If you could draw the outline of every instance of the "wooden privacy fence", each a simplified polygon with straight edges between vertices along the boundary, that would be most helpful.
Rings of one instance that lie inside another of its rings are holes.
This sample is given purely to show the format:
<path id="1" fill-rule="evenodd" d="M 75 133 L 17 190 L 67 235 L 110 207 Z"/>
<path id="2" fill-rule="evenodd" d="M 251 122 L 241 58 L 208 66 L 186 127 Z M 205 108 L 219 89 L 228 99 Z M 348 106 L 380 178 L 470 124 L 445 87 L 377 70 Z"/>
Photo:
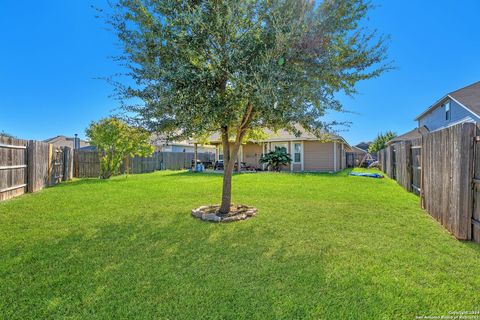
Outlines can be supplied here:
<path id="1" fill-rule="evenodd" d="M 0 136 L 0 201 L 8 199 L 25 193 L 27 189 L 27 177 L 28 173 L 27 156 L 27 147 L 28 143 L 27 141 Z"/>
<path id="2" fill-rule="evenodd" d="M 132 174 L 152 172 L 158 170 L 180 170 L 190 168 L 194 157 L 194 153 L 182 152 L 156 152 L 150 157 L 135 157 L 126 159 L 120 168 L 120 174 L 126 173 L 126 167 L 128 167 L 128 172 Z M 74 176 L 79 178 L 96 177 L 100 177 L 100 159 L 97 150 L 75 150 L 74 155 Z M 214 161 L 214 153 L 198 153 L 197 158 L 202 161 Z"/>
<path id="3" fill-rule="evenodd" d="M 63 148 L 56 148 L 52 145 L 47 143 L 31 140 L 30 141 L 0 136 L 0 201 L 9 199 L 23 194 L 27 192 L 35 192 L 42 189 L 47 186 L 51 186 L 61 182 L 72 178 L 72 151 L 69 147 Z"/>
<path id="4" fill-rule="evenodd" d="M 445 129 L 425 134 L 419 139 L 394 143 L 379 152 L 380 166 L 385 173 L 396 180 L 405 189 L 420 195 L 422 207 L 458 239 L 480 241 L 480 141 L 480 129 L 474 123 L 463 123 Z"/>

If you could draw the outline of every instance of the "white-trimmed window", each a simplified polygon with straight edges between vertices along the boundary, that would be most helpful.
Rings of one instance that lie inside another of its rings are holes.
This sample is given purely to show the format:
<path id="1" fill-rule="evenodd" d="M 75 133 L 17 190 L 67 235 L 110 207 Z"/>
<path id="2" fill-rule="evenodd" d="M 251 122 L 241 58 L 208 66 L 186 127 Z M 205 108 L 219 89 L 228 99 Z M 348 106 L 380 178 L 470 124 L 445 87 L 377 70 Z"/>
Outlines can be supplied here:
<path id="1" fill-rule="evenodd" d="M 293 162 L 296 163 L 301 163 L 301 159 L 302 147 L 301 143 L 294 143 L 293 151 L 294 149 L 293 156 Z"/>
<path id="2" fill-rule="evenodd" d="M 451 120 L 451 112 L 450 101 L 448 101 L 444 104 L 445 112 L 445 120 L 447 121 Z"/>
<path id="3" fill-rule="evenodd" d="M 221 161 L 224 159 L 223 151 L 223 147 L 221 146 L 219 146 L 218 149 L 218 160 Z"/>

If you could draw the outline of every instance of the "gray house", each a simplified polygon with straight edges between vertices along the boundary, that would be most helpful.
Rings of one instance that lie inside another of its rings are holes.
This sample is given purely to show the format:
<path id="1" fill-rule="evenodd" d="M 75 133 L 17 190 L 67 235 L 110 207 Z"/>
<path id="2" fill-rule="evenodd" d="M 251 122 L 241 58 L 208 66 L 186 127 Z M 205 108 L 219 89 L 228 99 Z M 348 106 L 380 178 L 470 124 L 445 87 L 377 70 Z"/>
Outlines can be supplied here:
<path id="1" fill-rule="evenodd" d="M 430 131 L 435 131 L 464 122 L 480 122 L 480 81 L 470 85 L 449 93 L 443 97 L 414 119 L 418 122 L 418 128 L 424 127 Z"/>

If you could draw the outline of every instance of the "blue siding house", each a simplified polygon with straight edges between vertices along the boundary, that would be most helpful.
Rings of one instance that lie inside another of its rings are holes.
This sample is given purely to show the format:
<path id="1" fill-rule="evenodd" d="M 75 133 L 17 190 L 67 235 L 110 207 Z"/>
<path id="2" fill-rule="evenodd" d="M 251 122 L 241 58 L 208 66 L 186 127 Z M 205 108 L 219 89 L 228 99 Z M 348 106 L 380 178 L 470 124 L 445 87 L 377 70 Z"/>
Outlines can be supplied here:
<path id="1" fill-rule="evenodd" d="M 480 122 L 480 81 L 452 92 L 444 96 L 416 118 L 419 128 L 424 127 L 430 131 L 436 131 L 463 122 Z"/>

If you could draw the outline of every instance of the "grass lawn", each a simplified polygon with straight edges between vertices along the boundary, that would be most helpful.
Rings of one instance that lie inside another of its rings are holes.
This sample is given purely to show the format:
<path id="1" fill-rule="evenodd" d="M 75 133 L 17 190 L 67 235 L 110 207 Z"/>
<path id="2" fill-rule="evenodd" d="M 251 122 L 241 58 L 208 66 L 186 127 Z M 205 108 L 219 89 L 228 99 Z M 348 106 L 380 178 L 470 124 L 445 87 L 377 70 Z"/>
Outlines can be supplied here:
<path id="1" fill-rule="evenodd" d="M 346 176 L 346 172 L 335 175 L 321 174 L 245 174 L 234 176 L 234 202 L 257 206 L 259 213 L 254 219 L 228 224 L 216 224 L 199 221 L 191 217 L 190 210 L 200 205 L 220 202 L 221 175 L 165 171 L 101 181 L 95 179 L 77 180 L 0 204 L 0 319 L 70 318 L 75 319 L 105 318 L 190 319 L 214 318 L 231 319 L 413 319 L 418 315 L 447 315 L 452 311 L 480 310 L 480 245 L 456 240 L 418 207 L 419 198 L 404 191 L 395 181 Z"/>

